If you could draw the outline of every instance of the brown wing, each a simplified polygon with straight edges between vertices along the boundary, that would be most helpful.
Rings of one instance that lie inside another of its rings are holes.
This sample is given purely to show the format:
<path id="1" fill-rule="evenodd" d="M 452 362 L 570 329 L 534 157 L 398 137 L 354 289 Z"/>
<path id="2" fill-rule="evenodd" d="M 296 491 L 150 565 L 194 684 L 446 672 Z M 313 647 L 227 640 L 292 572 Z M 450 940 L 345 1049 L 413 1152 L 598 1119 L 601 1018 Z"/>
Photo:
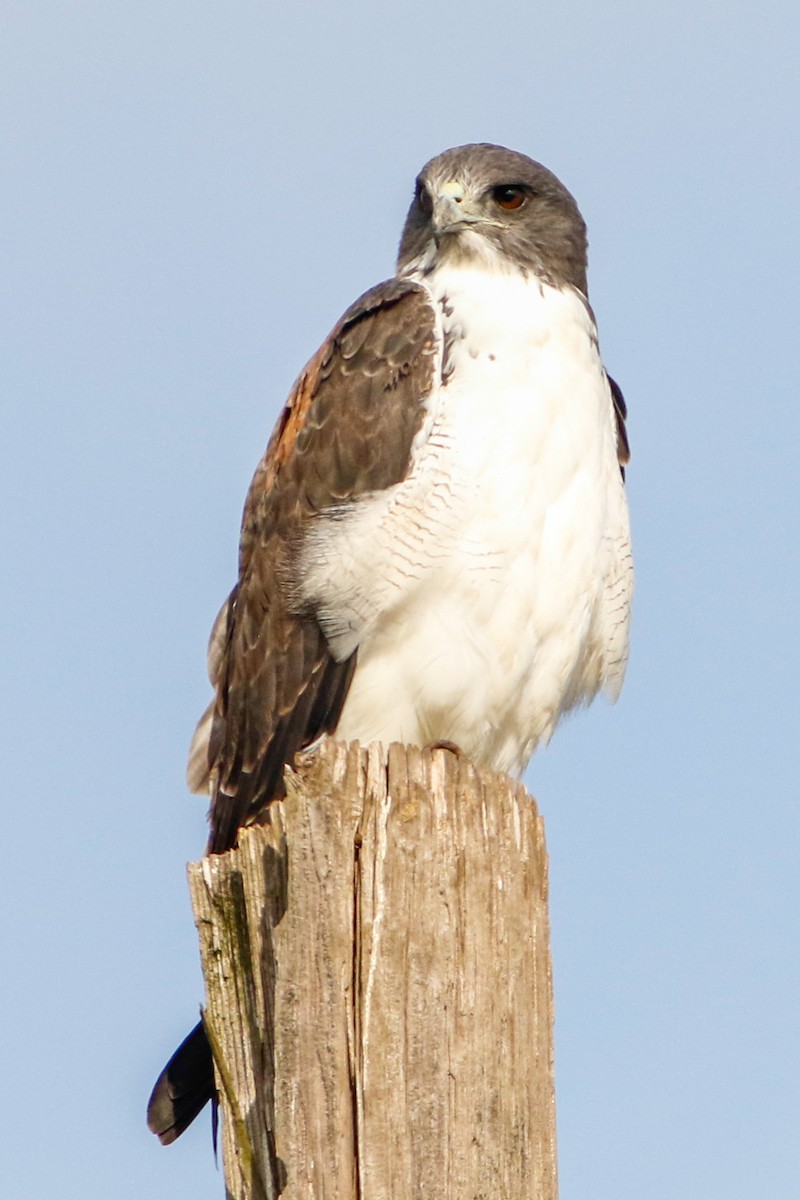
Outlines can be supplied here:
<path id="1" fill-rule="evenodd" d="M 217 697 L 201 720 L 190 760 L 190 783 L 208 774 L 211 790 L 209 853 L 223 852 L 235 844 L 238 829 L 283 792 L 283 770 L 299 749 L 336 727 L 355 667 L 356 654 L 341 662 L 334 659 L 313 611 L 297 612 L 290 599 L 298 549 L 304 529 L 316 514 L 399 482 L 407 473 L 411 444 L 424 416 L 423 403 L 433 384 L 436 338 L 433 312 L 423 288 L 394 279 L 366 293 L 347 313 L 301 375 L 285 407 L 251 485 L 243 515 L 239 579 L 212 635 L 209 663 Z M 206 771 L 196 760 L 205 749 Z"/>
<path id="2" fill-rule="evenodd" d="M 618 460 L 623 481 L 625 477 L 625 469 L 630 459 L 630 451 L 626 428 L 627 406 L 620 387 L 609 374 L 605 372 L 611 391 L 616 423 L 616 436 Z M 597 323 L 592 307 L 584 291 L 575 288 L 576 293 L 585 306 L 594 327 L 594 338 L 595 348 L 599 351 L 596 332 Z"/>
<path id="3" fill-rule="evenodd" d="M 626 466 L 630 460 L 630 451 L 626 428 L 627 406 L 620 388 L 616 381 L 607 374 L 608 379 L 611 390 L 616 420 L 617 438 L 617 450 L 621 473 L 624 480 Z"/>

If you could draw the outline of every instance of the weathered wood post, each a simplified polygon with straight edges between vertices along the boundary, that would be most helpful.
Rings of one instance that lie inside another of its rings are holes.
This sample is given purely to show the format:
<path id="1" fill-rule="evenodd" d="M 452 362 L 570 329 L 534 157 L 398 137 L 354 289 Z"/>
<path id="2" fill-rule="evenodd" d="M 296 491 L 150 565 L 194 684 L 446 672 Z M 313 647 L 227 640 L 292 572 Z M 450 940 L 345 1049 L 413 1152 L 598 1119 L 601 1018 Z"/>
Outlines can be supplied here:
<path id="1" fill-rule="evenodd" d="M 289 779 L 286 801 L 273 806 L 270 825 L 243 831 L 237 850 L 190 865 L 189 876 L 207 989 L 206 1024 L 210 1034 L 221 1101 L 223 1156 L 227 1195 L 234 1200 L 446 1200 L 557 1200 L 552 1040 L 552 996 L 547 905 L 547 863 L 541 818 L 522 786 L 444 750 L 424 751 L 394 745 L 388 752 L 329 743 L 300 763 Z"/>

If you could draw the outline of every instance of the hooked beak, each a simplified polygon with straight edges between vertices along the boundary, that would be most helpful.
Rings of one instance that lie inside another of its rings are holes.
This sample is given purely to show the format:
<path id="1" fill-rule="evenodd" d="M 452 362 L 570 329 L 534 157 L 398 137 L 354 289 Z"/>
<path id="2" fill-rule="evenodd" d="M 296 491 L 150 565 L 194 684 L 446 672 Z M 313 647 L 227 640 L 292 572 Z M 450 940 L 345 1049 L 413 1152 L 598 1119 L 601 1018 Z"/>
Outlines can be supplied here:
<path id="1" fill-rule="evenodd" d="M 447 181 L 433 197 L 433 210 L 431 218 L 434 236 L 438 240 L 441 236 L 459 232 L 471 226 L 485 222 L 485 218 L 475 211 L 469 204 L 465 197 L 465 190 L 461 184 L 456 181 Z"/>

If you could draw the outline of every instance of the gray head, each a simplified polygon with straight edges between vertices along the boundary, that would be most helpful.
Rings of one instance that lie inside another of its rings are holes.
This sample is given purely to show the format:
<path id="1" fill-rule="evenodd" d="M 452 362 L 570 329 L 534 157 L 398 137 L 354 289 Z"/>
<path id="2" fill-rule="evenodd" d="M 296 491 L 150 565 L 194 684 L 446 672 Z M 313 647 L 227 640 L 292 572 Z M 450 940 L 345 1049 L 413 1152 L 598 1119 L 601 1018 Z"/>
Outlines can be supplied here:
<path id="1" fill-rule="evenodd" d="M 570 283 L 586 294 L 587 241 L 585 225 L 572 195 L 548 169 L 520 153 L 490 144 L 471 144 L 447 150 L 427 163 L 417 178 L 415 194 L 404 227 L 398 257 L 398 275 L 416 269 L 426 272 L 447 259 L 455 263 L 487 258 L 507 268 L 533 272 L 558 287 Z"/>

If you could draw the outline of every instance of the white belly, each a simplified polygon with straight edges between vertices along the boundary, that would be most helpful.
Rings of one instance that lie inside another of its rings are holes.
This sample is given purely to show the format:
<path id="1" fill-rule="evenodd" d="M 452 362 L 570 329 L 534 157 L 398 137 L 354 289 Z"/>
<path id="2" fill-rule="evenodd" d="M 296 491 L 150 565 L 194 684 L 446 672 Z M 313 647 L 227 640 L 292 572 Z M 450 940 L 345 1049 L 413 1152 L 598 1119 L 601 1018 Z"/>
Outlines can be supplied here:
<path id="1" fill-rule="evenodd" d="M 538 742 L 548 739 L 561 715 L 605 687 L 616 696 L 624 674 L 630 589 L 630 557 L 626 509 L 617 459 L 613 408 L 590 316 L 579 296 L 512 275 L 450 269 L 424 281 L 441 304 L 445 381 L 430 399 L 430 418 L 415 448 L 412 471 L 404 483 L 359 505 L 349 518 L 331 524 L 315 538 L 309 595 L 325 601 L 321 616 L 335 653 L 344 656 L 358 646 L 358 668 L 335 735 L 342 738 L 416 743 L 450 739 L 471 756 L 501 770 L 520 773 Z"/>

